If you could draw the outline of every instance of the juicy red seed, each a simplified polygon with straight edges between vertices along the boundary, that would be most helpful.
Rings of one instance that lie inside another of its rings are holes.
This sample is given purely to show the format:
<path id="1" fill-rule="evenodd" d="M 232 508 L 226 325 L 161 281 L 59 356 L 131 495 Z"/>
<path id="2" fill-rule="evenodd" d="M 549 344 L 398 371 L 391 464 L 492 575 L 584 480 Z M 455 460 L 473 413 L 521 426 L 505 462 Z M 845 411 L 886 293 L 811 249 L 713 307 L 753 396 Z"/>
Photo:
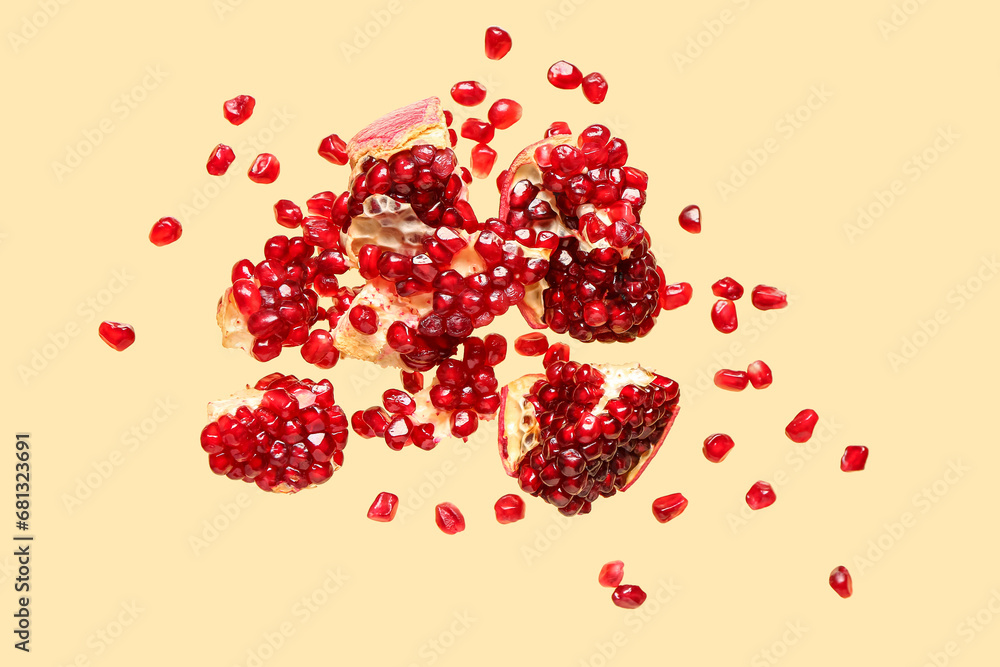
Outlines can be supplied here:
<path id="1" fill-rule="evenodd" d="M 748 367 L 747 372 L 750 382 L 755 389 L 764 389 L 768 387 L 772 384 L 773 378 L 772 372 L 769 366 L 760 359 L 751 363 Z"/>
<path id="2" fill-rule="evenodd" d="M 727 299 L 720 299 L 714 305 L 711 312 L 712 323 L 718 331 L 726 334 L 731 333 L 737 329 L 738 323 L 736 308 L 734 302 Z"/>
<path id="3" fill-rule="evenodd" d="M 434 428 L 433 424 L 421 424 L 414 426 L 410 434 L 410 439 L 417 448 L 428 451 L 434 448 L 437 443 L 434 437 Z"/>
<path id="4" fill-rule="evenodd" d="M 515 101 L 505 98 L 501 98 L 494 102 L 488 112 L 488 118 L 491 124 L 497 129 L 507 129 L 520 120 L 522 113 L 522 106 Z"/>
<path id="5" fill-rule="evenodd" d="M 501 524 L 510 524 L 522 520 L 525 516 L 525 504 L 523 499 L 517 494 L 508 494 L 499 498 L 494 505 L 495 514 L 497 521 Z"/>
<path id="6" fill-rule="evenodd" d="M 566 61 L 561 60 L 550 66 L 547 75 L 548 81 L 556 88 L 569 90 L 577 88 L 581 85 L 582 77 L 582 72 L 574 65 Z"/>
<path id="7" fill-rule="evenodd" d="M 308 338 L 301 348 L 300 353 L 304 360 L 321 368 L 326 369 L 334 367 L 339 359 L 339 350 L 333 345 L 333 337 L 330 332 L 320 329 L 316 329 L 310 333 Z"/>
<path id="8" fill-rule="evenodd" d="M 618 587 L 623 579 L 624 569 L 624 565 L 623 561 L 617 560 L 604 564 L 599 573 L 598 581 L 601 586 L 612 588 Z"/>
<path id="9" fill-rule="evenodd" d="M 475 412 L 468 410 L 458 410 L 453 412 L 450 418 L 450 423 L 452 436 L 466 438 L 472 434 L 478 428 L 478 417 Z"/>
<path id="10" fill-rule="evenodd" d="M 515 339 L 514 346 L 515 351 L 520 355 L 530 357 L 543 355 L 548 349 L 549 345 L 546 337 L 543 333 L 537 332 L 525 334 Z"/>
<path id="11" fill-rule="evenodd" d="M 484 345 L 486 349 L 486 364 L 491 367 L 495 366 L 504 361 L 507 351 L 507 341 L 502 335 L 493 333 L 487 335 L 484 341 Z"/>
<path id="12" fill-rule="evenodd" d="M 497 152 L 484 143 L 480 143 L 472 148 L 471 155 L 471 172 L 475 178 L 484 179 L 488 177 L 494 165 L 497 158 Z"/>
<path id="13" fill-rule="evenodd" d="M 266 184 L 273 183 L 277 178 L 280 171 L 280 165 L 277 159 L 274 155 L 267 153 L 261 153 L 255 159 L 248 172 L 249 179 L 255 183 Z"/>
<path id="14" fill-rule="evenodd" d="M 586 143 L 593 142 L 603 146 L 607 144 L 611 138 L 610 130 L 605 126 L 598 124 L 594 124 L 584 129 L 578 137 L 577 141 L 578 147 L 583 147 Z"/>
<path id="15" fill-rule="evenodd" d="M 851 597 L 853 590 L 852 578 L 846 567 L 842 566 L 838 566 L 831 573 L 829 577 L 829 583 L 832 589 L 841 597 L 845 599 Z"/>
<path id="16" fill-rule="evenodd" d="M 682 209 L 678 219 L 680 225 L 684 230 L 695 234 L 700 233 L 701 229 L 700 208 L 696 205 L 689 205 Z"/>
<path id="17" fill-rule="evenodd" d="M 568 123 L 561 121 L 555 121 L 548 128 L 544 136 L 546 138 L 559 135 L 571 135 L 572 132 Z"/>
<path id="18" fill-rule="evenodd" d="M 757 481 L 746 494 L 746 500 L 747 504 L 752 510 L 756 510 L 768 507 L 775 502 L 776 497 L 772 487 L 769 483 L 762 481 Z"/>
<path id="19" fill-rule="evenodd" d="M 712 286 L 712 291 L 715 296 L 724 298 L 735 301 L 742 297 L 744 293 L 744 287 L 731 277 L 725 277 L 715 282 Z"/>
<path id="20" fill-rule="evenodd" d="M 761 310 L 781 309 L 787 307 L 787 295 L 776 288 L 763 285 L 758 285 L 753 288 L 751 295 L 752 304 L 757 308 Z"/>
<path id="21" fill-rule="evenodd" d="M 375 431 L 367 423 L 364 419 L 364 411 L 360 410 L 354 413 L 351 418 L 351 426 L 358 435 L 366 439 L 375 437 Z"/>
<path id="22" fill-rule="evenodd" d="M 127 324 L 108 321 L 104 321 L 99 326 L 99 335 L 105 343 L 117 351 L 123 351 L 134 343 L 135 339 L 135 333 L 133 327 Z"/>
<path id="23" fill-rule="evenodd" d="M 290 200 L 282 199 L 275 203 L 273 209 L 276 222 L 280 225 L 287 228 L 292 229 L 299 227 L 303 219 L 303 214 L 300 207 Z"/>
<path id="24" fill-rule="evenodd" d="M 486 96 L 487 92 L 484 85 L 476 81 L 463 81 L 455 84 L 451 89 L 451 97 L 457 103 L 463 106 L 471 107 L 482 103 Z"/>
<path id="25" fill-rule="evenodd" d="M 437 505 L 435 508 L 435 521 L 440 530 L 448 535 L 452 535 L 464 531 L 466 527 L 466 523 L 464 517 L 459 509 L 453 504 L 449 502 L 445 502 Z"/>
<path id="26" fill-rule="evenodd" d="M 180 222 L 174 218 L 167 216 L 159 219 L 152 227 L 149 233 L 149 240 L 155 245 L 159 247 L 171 244 L 179 239 L 182 233 L 182 228 Z"/>
<path id="27" fill-rule="evenodd" d="M 863 446 L 847 446 L 841 460 L 841 470 L 845 472 L 858 471 L 864 470 L 868 457 L 869 451 L 867 447 Z"/>
<path id="28" fill-rule="evenodd" d="M 461 136 L 479 143 L 488 143 L 493 140 L 495 133 L 495 129 L 491 124 L 475 118 L 469 118 L 462 123 L 461 130 Z"/>
<path id="29" fill-rule="evenodd" d="M 606 97 L 608 90 L 608 85 L 606 79 L 599 73 L 595 72 L 588 75 L 582 79 L 582 84 L 583 92 L 587 100 L 594 104 L 600 104 Z"/>
<path id="30" fill-rule="evenodd" d="M 251 117 L 255 106 L 255 100 L 252 96 L 244 95 L 240 95 L 224 102 L 223 112 L 225 118 L 232 124 L 237 126 L 242 124 Z"/>
<path id="31" fill-rule="evenodd" d="M 485 38 L 485 52 L 487 57 L 492 60 L 500 60 L 509 52 L 512 46 L 512 40 L 508 32 L 496 26 L 492 26 L 486 29 Z"/>
<path id="32" fill-rule="evenodd" d="M 220 143 L 212 151 L 206 165 L 207 170 L 210 175 L 222 175 L 226 173 L 229 167 L 235 159 L 235 154 L 231 147 Z"/>
<path id="33" fill-rule="evenodd" d="M 686 508 L 688 504 L 688 500 L 680 493 L 675 493 L 660 497 L 654 500 L 652 505 L 652 509 L 654 516 L 658 522 L 665 523 L 679 516 Z"/>
<path id="34" fill-rule="evenodd" d="M 564 362 L 569 360 L 569 346 L 564 343 L 559 342 L 551 345 L 548 350 L 547 350 L 543 359 L 543 366 L 546 368 L 557 361 L 562 361 Z"/>
<path id="35" fill-rule="evenodd" d="M 368 510 L 367 517 L 372 520 L 380 522 L 389 522 L 393 520 L 398 509 L 398 504 L 399 498 L 394 494 L 387 492 L 380 492 Z"/>
<path id="36" fill-rule="evenodd" d="M 454 129 L 448 129 L 449 142 L 451 147 L 456 147 L 458 140 L 458 135 Z"/>
<path id="37" fill-rule="evenodd" d="M 346 148 L 346 143 L 336 134 L 332 134 L 322 139 L 318 148 L 318 154 L 329 162 L 339 165 L 345 165 L 348 161 L 348 156 Z"/>
<path id="38" fill-rule="evenodd" d="M 368 335 L 374 334 L 378 328 L 378 316 L 371 307 L 363 305 L 357 305 L 352 308 L 349 314 L 350 323 L 356 330 L 363 334 Z"/>
<path id="39" fill-rule="evenodd" d="M 799 443 L 807 442 L 812 436 L 818 421 L 818 415 L 813 409 L 804 409 L 797 414 L 784 429 L 787 437 L 794 442 Z"/>
<path id="40" fill-rule="evenodd" d="M 621 585 L 616 587 L 612 594 L 612 600 L 615 605 L 621 608 L 628 609 L 635 609 L 642 605 L 646 599 L 647 595 L 638 585 Z"/>
<path id="41" fill-rule="evenodd" d="M 670 285 L 667 285 L 659 303 L 664 310 L 672 310 L 685 305 L 690 302 L 693 294 L 693 287 L 688 283 L 683 282 Z"/>
<path id="42" fill-rule="evenodd" d="M 412 421 L 404 415 L 396 415 L 391 419 L 386 428 L 384 437 L 389 448 L 399 452 L 404 447 L 408 440 L 413 426 Z"/>
<path id="43" fill-rule="evenodd" d="M 383 393 L 382 398 L 383 405 L 389 413 L 395 414 L 412 415 L 416 408 L 416 404 L 413 398 L 406 392 L 394 389 L 388 389 Z"/>
<path id="44" fill-rule="evenodd" d="M 450 128 L 453 123 L 454 119 L 454 115 L 451 111 L 446 109 L 443 112 L 445 120 L 446 126 Z"/>
<path id="45" fill-rule="evenodd" d="M 714 463 L 718 463 L 724 460 L 735 444 L 733 440 L 729 435 L 719 433 L 708 436 L 703 443 L 703 453 L 706 459 Z"/>
<path id="46" fill-rule="evenodd" d="M 419 391 L 423 388 L 424 384 L 423 374 L 418 371 L 410 372 L 401 370 L 400 373 L 403 386 L 406 391 L 413 394 Z"/>
<path id="47" fill-rule="evenodd" d="M 716 372 L 714 379 L 714 383 L 718 388 L 729 391 L 742 391 L 747 387 L 749 380 L 747 372 L 723 369 Z"/>

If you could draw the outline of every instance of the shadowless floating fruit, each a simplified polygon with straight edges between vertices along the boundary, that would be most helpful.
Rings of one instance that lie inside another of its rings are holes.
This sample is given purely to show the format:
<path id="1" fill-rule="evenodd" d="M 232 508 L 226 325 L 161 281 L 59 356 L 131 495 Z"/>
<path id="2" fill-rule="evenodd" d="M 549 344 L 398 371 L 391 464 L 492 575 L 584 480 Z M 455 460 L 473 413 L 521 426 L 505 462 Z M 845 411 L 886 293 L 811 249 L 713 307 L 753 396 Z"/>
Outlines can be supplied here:
<path id="1" fill-rule="evenodd" d="M 388 492 L 380 492 L 368 510 L 367 518 L 380 522 L 389 522 L 393 520 L 398 509 L 398 496 Z"/>
<path id="2" fill-rule="evenodd" d="M 507 494 L 498 499 L 494 505 L 495 515 L 498 522 L 502 524 L 510 524 L 522 520 L 525 515 L 525 504 L 523 499 L 517 494 Z"/>
<path id="3" fill-rule="evenodd" d="M 611 588 L 615 588 L 619 586 L 623 578 L 624 570 L 624 564 L 622 560 L 617 560 L 606 563 L 600 570 L 598 580 L 601 586 Z"/>
<path id="4" fill-rule="evenodd" d="M 134 343 L 135 339 L 135 333 L 133 327 L 129 325 L 110 321 L 104 321 L 99 326 L 99 334 L 102 340 L 108 345 L 117 351 L 123 351 Z"/>
<path id="5" fill-rule="evenodd" d="M 251 117 L 255 106 L 255 100 L 252 96 L 244 95 L 239 95 L 224 102 L 223 110 L 225 118 L 232 124 L 237 126 L 242 124 Z"/>
<path id="6" fill-rule="evenodd" d="M 440 530 L 446 534 L 453 535 L 465 530 L 466 524 L 464 517 L 458 508 L 453 504 L 449 502 L 445 502 L 437 505 L 435 508 L 435 521 Z"/>
<path id="7" fill-rule="evenodd" d="M 638 585 L 621 585 L 616 587 L 612 594 L 612 600 L 615 605 L 621 608 L 628 609 L 634 609 L 639 607 L 645 602 L 647 595 Z"/>
<path id="8" fill-rule="evenodd" d="M 851 597 L 853 590 L 852 578 L 846 567 L 839 566 L 831 572 L 829 579 L 829 583 L 832 589 L 841 597 L 845 599 Z"/>

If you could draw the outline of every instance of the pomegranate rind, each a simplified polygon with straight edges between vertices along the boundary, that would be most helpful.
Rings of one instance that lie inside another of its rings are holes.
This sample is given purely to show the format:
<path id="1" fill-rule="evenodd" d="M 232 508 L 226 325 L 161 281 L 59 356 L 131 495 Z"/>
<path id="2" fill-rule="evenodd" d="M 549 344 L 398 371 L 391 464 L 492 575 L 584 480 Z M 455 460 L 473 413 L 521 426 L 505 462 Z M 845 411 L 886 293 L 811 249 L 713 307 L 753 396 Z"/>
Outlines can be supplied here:
<path id="1" fill-rule="evenodd" d="M 392 111 L 373 122 L 358 132 L 347 144 L 347 151 L 352 169 L 362 160 L 369 155 L 377 159 L 386 159 L 393 154 L 419 144 L 430 144 L 441 148 L 450 146 L 443 109 L 439 98 L 431 97 Z"/>

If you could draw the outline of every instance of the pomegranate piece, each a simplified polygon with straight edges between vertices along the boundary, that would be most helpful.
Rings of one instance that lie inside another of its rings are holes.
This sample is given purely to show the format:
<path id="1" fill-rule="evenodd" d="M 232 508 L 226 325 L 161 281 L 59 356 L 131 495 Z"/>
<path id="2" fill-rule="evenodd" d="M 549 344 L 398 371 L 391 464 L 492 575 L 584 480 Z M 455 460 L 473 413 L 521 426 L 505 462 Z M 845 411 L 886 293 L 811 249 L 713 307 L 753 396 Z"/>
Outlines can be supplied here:
<path id="1" fill-rule="evenodd" d="M 719 433 L 708 436 L 703 443 L 703 453 L 706 459 L 714 463 L 718 463 L 724 460 L 735 444 L 733 440 L 729 435 Z"/>
<path id="2" fill-rule="evenodd" d="M 788 438 L 794 442 L 799 443 L 805 443 L 812 437 L 814 429 L 818 422 L 818 415 L 813 409 L 804 409 L 797 414 L 789 423 L 785 428 L 785 433 Z"/>
<path id="3" fill-rule="evenodd" d="M 135 333 L 133 327 L 129 325 L 116 322 L 104 321 L 99 326 L 99 336 L 106 344 L 117 351 L 123 351 L 133 344 L 135 340 Z"/>
<path id="4" fill-rule="evenodd" d="M 486 144 L 493 140 L 495 133 L 495 129 L 490 123 L 474 118 L 469 118 L 462 123 L 461 130 L 461 136 L 476 142 Z"/>
<path id="5" fill-rule="evenodd" d="M 582 72 L 574 65 L 566 61 L 561 60 L 550 66 L 547 75 L 548 81 L 556 88 L 569 90 L 574 89 L 580 86 L 582 81 Z"/>
<path id="6" fill-rule="evenodd" d="M 459 509 L 453 504 L 449 502 L 437 504 L 435 510 L 435 520 L 437 525 L 441 531 L 449 535 L 453 535 L 465 530 L 466 524 L 464 517 Z"/>
<path id="7" fill-rule="evenodd" d="M 595 72 L 583 77 L 582 82 L 583 93 L 588 101 L 594 104 L 600 104 L 605 100 L 608 90 L 608 85 L 606 79 L 599 73 Z"/>
<path id="8" fill-rule="evenodd" d="M 486 29 L 485 38 L 485 52 L 487 57 L 491 60 L 500 60 L 511 50 L 512 44 L 512 40 L 508 32 L 503 29 L 496 26 L 491 26 Z"/>
<path id="9" fill-rule="evenodd" d="M 282 199 L 275 203 L 273 209 L 276 222 L 283 227 L 291 229 L 295 229 L 299 227 L 303 220 L 303 215 L 300 207 L 290 200 Z"/>
<path id="10" fill-rule="evenodd" d="M 700 208 L 696 205 L 690 205 L 683 208 L 678 219 L 680 226 L 686 231 L 690 233 L 696 234 L 701 232 L 701 227 Z"/>
<path id="11" fill-rule="evenodd" d="M 715 282 L 712 286 L 712 291 L 715 296 L 720 297 L 734 301 L 742 297 L 744 293 L 744 287 L 731 277 L 725 277 Z"/>
<path id="12" fill-rule="evenodd" d="M 488 111 L 488 118 L 490 123 L 497 129 L 507 129 L 519 121 L 522 115 L 522 106 L 515 101 L 506 98 L 502 98 L 495 101 Z"/>
<path id="13" fill-rule="evenodd" d="M 863 446 L 847 446 L 842 457 L 840 466 L 842 471 L 846 472 L 859 471 L 864 470 L 867 462 L 869 451 L 867 447 Z"/>
<path id="14" fill-rule="evenodd" d="M 634 609 L 639 607 L 645 602 L 647 595 L 638 585 L 620 585 L 612 592 L 612 601 L 616 606 L 626 609 Z"/>
<path id="15" fill-rule="evenodd" d="M 171 244 L 179 239 L 182 234 L 182 227 L 179 221 L 172 217 L 167 216 L 159 219 L 152 227 L 149 233 L 149 238 L 150 242 L 159 247 Z"/>
<path id="16" fill-rule="evenodd" d="M 321 140 L 318 150 L 319 155 L 329 162 L 338 165 L 346 165 L 348 161 L 348 157 L 346 143 L 336 134 L 331 134 Z"/>
<path id="17" fill-rule="evenodd" d="M 829 583 L 831 587 L 840 597 L 845 599 L 851 597 L 853 590 L 852 578 L 846 567 L 842 566 L 838 566 L 831 573 L 829 577 Z"/>
<path id="18" fill-rule="evenodd" d="M 688 500 L 680 493 L 674 493 L 655 499 L 652 504 L 652 509 L 654 516 L 658 522 L 665 523 L 679 516 L 686 508 L 688 504 Z"/>
<path id="19" fill-rule="evenodd" d="M 223 110 L 225 118 L 233 125 L 238 126 L 242 124 L 251 117 L 255 106 L 255 100 L 252 96 L 244 95 L 239 95 L 224 102 Z"/>
<path id="20" fill-rule="evenodd" d="M 763 285 L 758 285 L 753 288 L 751 295 L 751 300 L 754 307 L 760 310 L 768 310 L 785 308 L 787 305 L 787 295 L 776 288 Z"/>
<path id="21" fill-rule="evenodd" d="M 468 107 L 475 106 L 483 102 L 486 96 L 487 91 L 484 85 L 476 81 L 464 81 L 456 83 L 452 88 L 450 92 L 452 98 L 457 104 Z"/>
<path id="22" fill-rule="evenodd" d="M 661 307 L 665 310 L 673 310 L 689 303 L 693 295 L 693 287 L 688 283 L 682 282 L 666 286 L 660 302 Z"/>
<path id="23" fill-rule="evenodd" d="M 235 159 L 235 154 L 231 147 L 220 143 L 212 151 L 208 159 L 206 166 L 208 173 L 216 176 L 225 174 L 232 163 Z"/>
<path id="24" fill-rule="evenodd" d="M 517 494 L 506 494 L 498 499 L 494 506 L 495 514 L 497 521 L 501 524 L 510 524 L 522 520 L 525 516 L 525 504 L 523 499 Z"/>
<path id="25" fill-rule="evenodd" d="M 601 586 L 611 588 L 615 588 L 619 586 L 623 578 L 624 570 L 624 563 L 620 560 L 616 560 L 607 563 L 603 565 L 599 573 L 598 581 Z"/>
<path id="26" fill-rule="evenodd" d="M 514 346 L 515 351 L 520 355 L 529 357 L 540 356 L 546 353 L 549 347 L 546 335 L 536 332 L 522 335 L 515 339 Z"/>
<path id="27" fill-rule="evenodd" d="M 773 380 L 772 372 L 769 366 L 764 362 L 760 360 L 756 360 L 748 366 L 747 372 L 750 382 L 755 389 L 764 389 L 770 386 Z"/>
<path id="28" fill-rule="evenodd" d="M 367 517 L 373 521 L 384 522 L 389 522 L 393 520 L 397 512 L 399 499 L 396 495 L 389 492 L 381 492 L 377 496 L 368 510 Z"/>
<path id="29" fill-rule="evenodd" d="M 748 386 L 749 380 L 747 372 L 723 369 L 716 372 L 714 378 L 714 382 L 717 387 L 724 390 L 737 392 L 742 391 Z"/>
<path id="30" fill-rule="evenodd" d="M 256 158 L 248 171 L 248 175 L 251 181 L 262 184 L 269 184 L 274 182 L 278 177 L 280 170 L 280 165 L 277 159 L 274 155 L 267 153 L 261 153 Z"/>
<path id="31" fill-rule="evenodd" d="M 475 178 L 484 179 L 488 177 L 495 163 L 497 156 L 496 151 L 484 143 L 480 143 L 472 148 L 470 165 L 472 174 Z"/>
<path id="32" fill-rule="evenodd" d="M 762 481 L 757 481 L 746 494 L 746 501 L 751 510 L 757 510 L 765 508 L 773 504 L 776 500 L 776 496 L 772 487 L 769 483 Z"/>
<path id="33" fill-rule="evenodd" d="M 735 305 L 733 301 L 726 299 L 719 299 L 714 305 L 711 312 L 712 323 L 717 330 L 725 334 L 731 333 L 737 329 L 738 325 L 738 319 Z"/>

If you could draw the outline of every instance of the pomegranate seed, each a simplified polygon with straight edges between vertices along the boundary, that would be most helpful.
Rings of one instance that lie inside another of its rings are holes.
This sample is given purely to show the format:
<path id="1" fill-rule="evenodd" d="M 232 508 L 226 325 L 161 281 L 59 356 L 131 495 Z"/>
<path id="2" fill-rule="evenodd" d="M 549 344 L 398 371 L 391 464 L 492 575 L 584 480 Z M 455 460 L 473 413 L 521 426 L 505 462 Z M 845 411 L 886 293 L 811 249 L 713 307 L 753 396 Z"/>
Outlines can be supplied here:
<path id="1" fill-rule="evenodd" d="M 572 132 L 568 123 L 561 121 L 555 121 L 550 125 L 545 134 L 545 138 L 549 138 L 553 136 L 562 135 L 571 135 Z"/>
<path id="2" fill-rule="evenodd" d="M 487 93 L 485 86 L 477 81 L 463 81 L 455 84 L 451 89 L 451 96 L 454 101 L 460 105 L 469 107 L 478 105 L 484 101 Z"/>
<path id="3" fill-rule="evenodd" d="M 543 355 L 548 349 L 549 345 L 545 335 L 537 332 L 522 335 L 515 339 L 514 346 L 515 351 L 520 355 L 530 357 Z"/>
<path id="4" fill-rule="evenodd" d="M 209 174 L 217 176 L 225 174 L 235 158 L 235 154 L 231 147 L 220 143 L 212 151 L 207 162 L 206 167 Z"/>
<path id="5" fill-rule="evenodd" d="M 751 363 L 748 367 L 747 372 L 750 382 L 755 389 L 765 389 L 771 385 L 773 380 L 771 368 L 764 361 L 758 360 Z"/>
<path id="6" fill-rule="evenodd" d="M 638 585 L 621 585 L 616 587 L 612 594 L 612 600 L 615 605 L 621 608 L 628 609 L 634 609 L 639 607 L 645 602 L 647 595 Z"/>
<path id="7" fill-rule="evenodd" d="M 851 597 L 853 590 L 852 578 L 846 567 L 842 566 L 838 566 L 831 573 L 829 577 L 829 583 L 831 587 L 840 597 L 845 599 Z"/>
<path id="8" fill-rule="evenodd" d="M 350 322 L 353 327 L 362 334 L 369 335 L 374 334 L 378 328 L 378 317 L 374 310 L 370 307 L 365 305 L 357 305 L 350 310 L 349 317 Z"/>
<path id="9" fill-rule="evenodd" d="M 345 165 L 348 161 L 348 157 L 346 147 L 346 143 L 336 134 L 332 134 L 321 140 L 318 150 L 319 155 L 331 163 L 339 165 Z"/>
<path id="10" fill-rule="evenodd" d="M 786 436 L 794 442 L 799 443 L 807 442 L 812 436 L 818 421 L 818 415 L 813 409 L 804 409 L 797 414 L 789 423 L 785 429 Z"/>
<path id="11" fill-rule="evenodd" d="M 787 295 L 776 288 L 763 285 L 758 285 L 752 289 L 751 298 L 753 306 L 761 310 L 768 310 L 785 308 L 787 305 Z"/>
<path id="12" fill-rule="evenodd" d="M 688 504 L 688 500 L 680 493 L 673 493 L 653 500 L 652 509 L 654 516 L 658 522 L 665 523 L 679 516 L 686 508 Z"/>
<path id="13" fill-rule="evenodd" d="M 566 61 L 561 60 L 553 64 L 548 70 L 547 77 L 550 83 L 556 88 L 568 90 L 577 88 L 581 85 L 582 77 L 582 73 L 577 67 Z"/>
<path id="14" fill-rule="evenodd" d="M 601 586 L 612 588 L 618 587 L 623 579 L 624 569 L 624 565 L 623 561 L 617 560 L 606 563 L 600 570 L 598 580 Z"/>
<path id="15" fill-rule="evenodd" d="M 595 72 L 588 75 L 582 79 L 583 92 L 587 100 L 594 104 L 600 104 L 605 100 L 608 90 L 608 85 L 606 79 L 599 73 Z"/>
<path id="16" fill-rule="evenodd" d="M 548 350 L 547 350 L 543 359 L 543 366 L 547 368 L 556 361 L 568 361 L 570 352 L 568 345 L 564 343 L 559 342 L 551 345 Z"/>
<path id="17" fill-rule="evenodd" d="M 775 501 L 776 497 L 771 485 L 763 481 L 757 481 L 746 494 L 746 501 L 748 506 L 753 510 L 758 510 L 772 505 Z"/>
<path id="18" fill-rule="evenodd" d="M 731 333 L 737 329 L 738 323 L 736 308 L 733 301 L 726 299 L 720 299 L 715 303 L 711 312 L 712 323 L 719 332 L 726 334 Z"/>
<path id="19" fill-rule="evenodd" d="M 453 412 L 450 418 L 450 423 L 452 436 L 466 438 L 472 434 L 478 428 L 478 417 L 476 413 L 470 410 L 458 410 Z"/>
<path id="20" fill-rule="evenodd" d="M 868 448 L 864 446 L 847 446 L 841 460 L 841 470 L 845 472 L 859 471 L 864 470 L 867 460 L 869 452 Z"/>
<path id="21" fill-rule="evenodd" d="M 512 45 L 512 41 L 509 33 L 501 28 L 492 26 L 486 29 L 485 38 L 485 52 L 487 57 L 492 60 L 501 60 L 511 49 Z"/>
<path id="22" fill-rule="evenodd" d="M 448 129 L 449 142 L 451 147 L 456 147 L 458 140 L 458 135 L 454 129 Z"/>
<path id="23" fill-rule="evenodd" d="M 300 353 L 304 360 L 320 368 L 327 369 L 334 367 L 339 359 L 339 350 L 334 346 L 332 334 L 328 331 L 317 329 L 310 333 L 308 338 L 301 348 Z"/>
<path id="24" fill-rule="evenodd" d="M 248 176 L 253 182 L 263 184 L 273 183 L 278 177 L 280 170 L 280 165 L 276 157 L 268 153 L 262 153 L 256 157 L 248 172 Z"/>
<path id="25" fill-rule="evenodd" d="M 127 324 L 108 321 L 104 321 L 99 326 L 99 334 L 102 340 L 108 345 L 117 351 L 123 351 L 134 343 L 135 337 L 135 333 L 133 327 Z"/>
<path id="26" fill-rule="evenodd" d="M 464 531 L 466 527 L 466 523 L 464 517 L 458 508 L 453 504 L 449 502 L 445 502 L 437 505 L 435 508 L 435 521 L 440 530 L 448 535 L 452 535 Z"/>
<path id="27" fill-rule="evenodd" d="M 474 118 L 469 118 L 462 123 L 461 130 L 461 136 L 479 143 L 488 143 L 493 140 L 495 134 L 495 130 L 492 125 L 484 121 Z"/>
<path id="28" fill-rule="evenodd" d="M 255 106 L 255 100 L 252 96 L 244 95 L 239 95 L 224 102 L 224 116 L 232 125 L 239 126 L 251 117 Z"/>
<path id="29" fill-rule="evenodd" d="M 453 113 L 449 110 L 445 109 L 443 112 L 445 120 L 446 126 L 450 128 L 453 123 L 454 117 Z"/>
<path id="30" fill-rule="evenodd" d="M 501 98 L 494 102 L 490 108 L 487 115 L 490 122 L 496 129 L 507 129 L 520 120 L 522 113 L 522 106 L 515 101 L 505 98 Z"/>
<path id="31" fill-rule="evenodd" d="M 507 348 L 507 341 L 502 335 L 493 333 L 487 335 L 484 341 L 484 345 L 486 349 L 486 361 L 487 365 L 493 367 L 499 364 L 506 358 Z"/>
<path id="32" fill-rule="evenodd" d="M 701 229 L 700 208 L 696 205 L 689 205 L 682 209 L 678 219 L 680 225 L 684 230 L 694 234 L 700 233 Z"/>
<path id="33" fill-rule="evenodd" d="M 717 387 L 729 391 L 743 391 L 747 386 L 750 381 L 746 372 L 723 369 L 715 373 L 714 382 Z"/>
<path id="34" fill-rule="evenodd" d="M 396 389 L 387 389 L 382 396 L 383 405 L 388 412 L 394 414 L 398 414 L 409 415 L 413 414 L 416 408 L 416 403 L 410 394 Z"/>
<path id="35" fill-rule="evenodd" d="M 303 215 L 300 207 L 290 200 L 282 199 L 275 203 L 273 209 L 276 222 L 280 225 L 290 229 L 294 229 L 300 226 L 303 219 Z"/>
<path id="36" fill-rule="evenodd" d="M 735 301 L 742 297 L 744 293 L 744 289 L 742 285 L 730 277 L 725 277 L 715 282 L 712 286 L 712 291 L 715 296 L 724 298 Z"/>
<path id="37" fill-rule="evenodd" d="M 149 240 L 155 245 L 159 247 L 171 244 L 179 239 L 182 233 L 182 227 L 177 219 L 167 216 L 159 219 L 152 227 L 149 234 Z"/>
<path id="38" fill-rule="evenodd" d="M 682 282 L 666 286 L 660 301 L 661 307 L 665 310 L 673 310 L 689 303 L 693 295 L 693 287 L 688 283 Z"/>
<path id="39" fill-rule="evenodd" d="M 484 179 L 488 177 L 495 163 L 497 156 L 497 152 L 487 145 L 482 142 L 472 148 L 470 165 L 472 174 L 475 178 Z"/>
<path id="40" fill-rule="evenodd" d="M 494 506 L 495 513 L 497 521 L 501 524 L 510 524 L 522 520 L 525 515 L 525 504 L 523 499 L 517 494 L 507 494 L 498 499 Z"/>
<path id="41" fill-rule="evenodd" d="M 380 492 L 368 510 L 367 517 L 372 520 L 380 522 L 389 522 L 393 520 L 398 509 L 398 496 L 388 492 Z"/>
<path id="42" fill-rule="evenodd" d="M 714 434 L 705 439 L 703 446 L 703 453 L 706 459 L 714 463 L 718 463 L 724 460 L 735 444 L 732 438 L 728 435 L 719 433 L 720 434 Z"/>
<path id="43" fill-rule="evenodd" d="M 424 385 L 423 374 L 417 371 L 411 372 L 401 370 L 400 372 L 403 388 L 408 392 L 413 394 L 421 390 Z"/>

